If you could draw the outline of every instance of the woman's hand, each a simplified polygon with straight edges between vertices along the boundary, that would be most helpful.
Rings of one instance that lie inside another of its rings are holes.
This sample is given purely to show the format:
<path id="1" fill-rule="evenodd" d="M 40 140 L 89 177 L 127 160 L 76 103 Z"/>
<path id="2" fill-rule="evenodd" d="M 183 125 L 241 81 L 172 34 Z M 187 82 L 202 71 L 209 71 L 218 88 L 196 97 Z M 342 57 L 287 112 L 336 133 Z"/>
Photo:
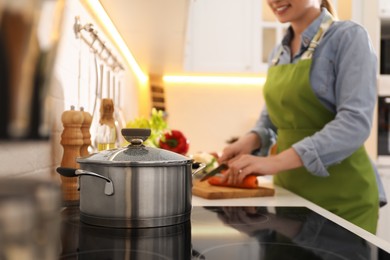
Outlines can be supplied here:
<path id="1" fill-rule="evenodd" d="M 260 147 L 260 140 L 257 134 L 253 133 L 247 133 L 249 134 L 243 136 L 235 142 L 231 144 L 224 148 L 222 155 L 218 158 L 218 162 L 219 164 L 224 163 L 226 163 L 231 160 L 237 158 L 237 157 L 245 154 L 249 154 L 254 150 Z"/>
<path id="2" fill-rule="evenodd" d="M 229 168 L 226 173 L 224 178 L 228 184 L 235 184 L 242 183 L 243 179 L 249 174 L 262 175 L 274 175 L 282 171 L 297 168 L 303 165 L 303 164 L 299 156 L 292 147 L 291 149 L 286 150 L 275 156 L 261 157 L 247 154 L 241 155 L 230 160 L 228 163 Z"/>

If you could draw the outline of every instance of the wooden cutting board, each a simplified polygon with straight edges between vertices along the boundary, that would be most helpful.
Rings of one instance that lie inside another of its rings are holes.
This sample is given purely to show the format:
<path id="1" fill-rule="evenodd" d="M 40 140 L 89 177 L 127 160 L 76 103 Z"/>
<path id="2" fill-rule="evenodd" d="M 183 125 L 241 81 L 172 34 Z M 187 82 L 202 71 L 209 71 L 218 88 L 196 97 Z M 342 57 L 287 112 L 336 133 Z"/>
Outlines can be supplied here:
<path id="1" fill-rule="evenodd" d="M 257 197 L 272 196 L 276 193 L 271 183 L 267 183 L 263 185 L 257 189 L 247 189 L 227 187 L 223 187 L 211 185 L 206 181 L 202 182 L 198 180 L 194 180 L 193 183 L 192 194 L 206 199 L 221 199 L 238 198 Z"/>

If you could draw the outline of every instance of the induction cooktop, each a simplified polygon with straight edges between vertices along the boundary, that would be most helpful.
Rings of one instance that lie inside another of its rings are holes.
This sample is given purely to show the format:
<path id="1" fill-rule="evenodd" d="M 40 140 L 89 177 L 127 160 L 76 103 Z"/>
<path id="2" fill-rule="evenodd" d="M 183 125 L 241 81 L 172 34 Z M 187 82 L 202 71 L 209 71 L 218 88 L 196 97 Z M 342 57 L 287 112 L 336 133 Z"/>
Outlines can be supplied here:
<path id="1" fill-rule="evenodd" d="M 58 259 L 135 260 L 163 259 L 186 260 L 204 259 L 211 260 L 235 260 L 274 259 L 278 260 L 291 259 L 307 260 L 328 259 L 334 260 L 353 259 L 386 260 L 390 259 L 390 254 L 351 232 L 305 207 L 193 207 L 190 221 L 165 227 L 120 229 L 94 226 L 81 222 L 79 216 L 79 209 L 70 207 L 63 211 L 61 240 L 62 246 L 62 252 Z"/>

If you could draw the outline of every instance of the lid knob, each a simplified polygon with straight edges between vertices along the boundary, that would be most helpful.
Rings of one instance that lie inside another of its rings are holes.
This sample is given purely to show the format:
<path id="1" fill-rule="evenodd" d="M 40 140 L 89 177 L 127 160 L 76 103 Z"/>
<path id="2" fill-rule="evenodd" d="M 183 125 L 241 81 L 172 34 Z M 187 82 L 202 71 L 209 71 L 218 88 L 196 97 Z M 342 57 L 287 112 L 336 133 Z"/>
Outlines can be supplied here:
<path id="1" fill-rule="evenodd" d="M 142 145 L 143 142 L 148 139 L 151 134 L 151 129 L 147 128 L 124 128 L 120 130 L 122 131 L 121 132 L 126 141 L 127 141 L 132 145 L 138 146 Z"/>

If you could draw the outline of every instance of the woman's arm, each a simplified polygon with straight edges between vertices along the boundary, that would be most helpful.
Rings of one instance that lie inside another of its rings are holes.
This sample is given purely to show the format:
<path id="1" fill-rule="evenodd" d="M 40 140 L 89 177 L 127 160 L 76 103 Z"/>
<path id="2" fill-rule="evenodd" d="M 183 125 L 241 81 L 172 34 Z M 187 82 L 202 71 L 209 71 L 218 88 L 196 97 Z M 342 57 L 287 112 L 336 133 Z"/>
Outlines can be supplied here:
<path id="1" fill-rule="evenodd" d="M 377 67 L 376 58 L 367 33 L 362 26 L 349 22 L 339 23 L 335 31 L 329 33 L 329 38 L 325 43 L 325 36 L 322 48 L 327 48 L 326 51 L 321 50 L 322 60 L 313 60 L 312 77 L 312 84 L 322 84 L 314 88 L 322 102 L 326 96 L 332 104 L 332 109 L 336 114 L 335 118 L 313 136 L 307 137 L 292 146 L 301 158 L 305 167 L 314 174 L 320 176 L 328 176 L 329 174 L 326 168 L 331 165 L 336 164 L 352 154 L 356 149 L 363 145 L 370 133 L 374 108 L 376 101 L 376 73 Z M 327 62 L 329 66 L 325 72 L 320 70 L 319 62 Z M 329 58 L 322 54 L 326 52 L 332 54 Z"/>

